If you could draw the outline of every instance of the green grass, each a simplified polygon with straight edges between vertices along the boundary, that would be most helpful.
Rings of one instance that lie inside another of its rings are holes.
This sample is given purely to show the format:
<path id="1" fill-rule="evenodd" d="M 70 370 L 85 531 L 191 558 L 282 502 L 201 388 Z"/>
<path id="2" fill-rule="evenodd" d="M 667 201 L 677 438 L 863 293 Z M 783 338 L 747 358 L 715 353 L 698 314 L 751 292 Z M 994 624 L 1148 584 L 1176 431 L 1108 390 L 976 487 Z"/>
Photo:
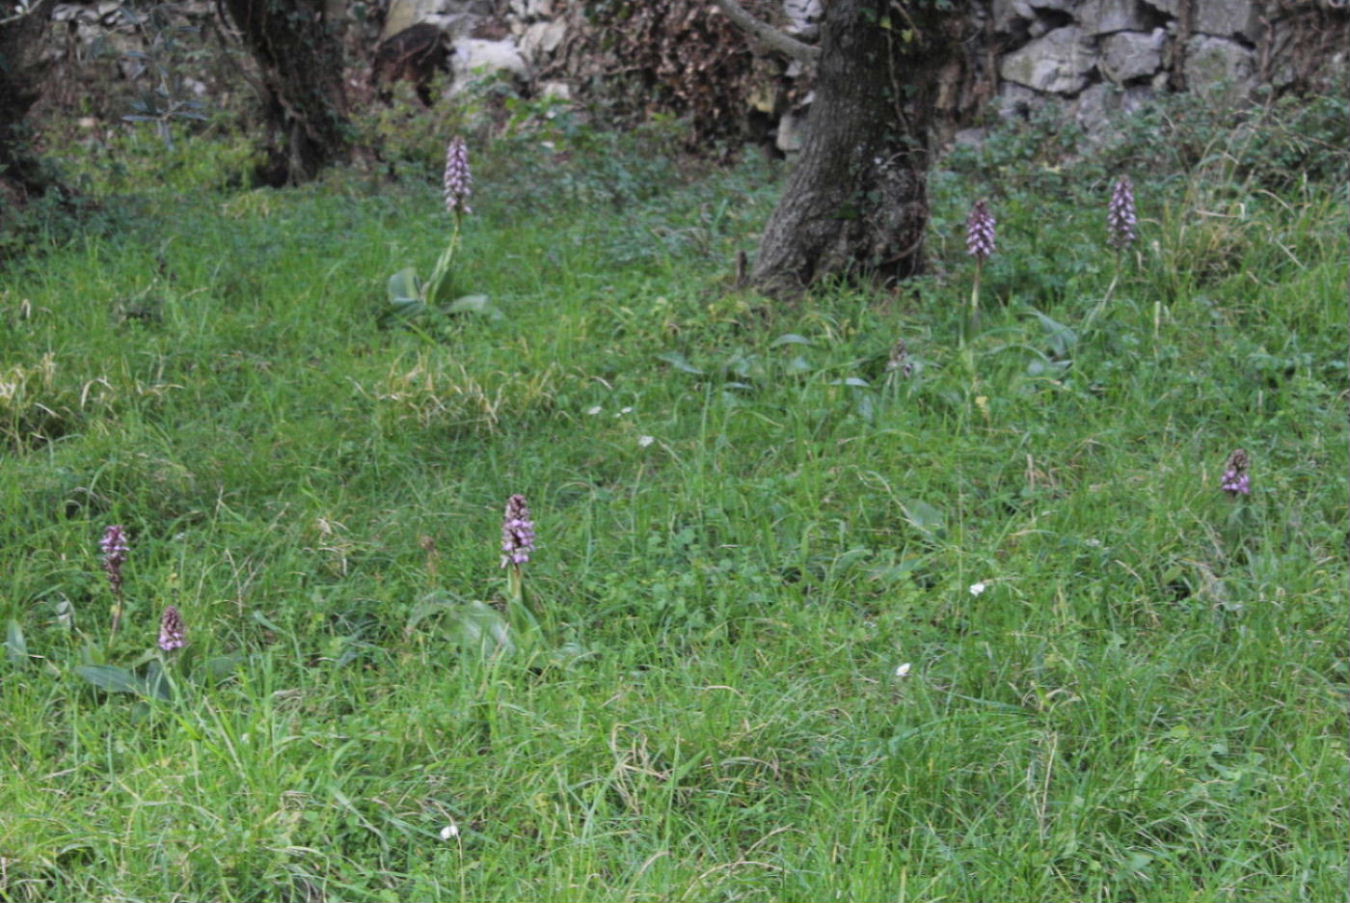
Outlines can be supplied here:
<path id="1" fill-rule="evenodd" d="M 232 193 L 218 170 L 151 183 L 119 163 L 104 226 L 9 269 L 0 298 L 0 616 L 12 624 L 0 676 L 0 900 L 742 900 L 1344 900 L 1347 891 L 1346 238 L 1340 189 L 1312 184 L 1277 195 L 1181 172 L 1139 183 L 1143 238 L 1096 319 L 1116 263 L 1103 249 L 1104 183 L 1051 194 L 996 192 L 1000 250 L 987 269 L 980 331 L 960 341 L 970 276 L 957 229 L 978 189 L 953 173 L 934 175 L 934 275 L 890 294 L 840 286 L 787 306 L 728 288 L 733 253 L 751 249 L 781 185 L 778 171 L 751 164 L 689 176 L 605 144 L 602 157 L 573 168 L 477 151 L 481 177 L 455 277 L 461 290 L 486 293 L 505 315 L 378 326 L 388 275 L 435 260 L 449 228 L 432 186 L 392 186 L 343 172 L 304 190 Z M 541 626 L 502 655 L 464 637 L 506 592 L 497 552 L 502 505 L 516 491 L 529 497 L 541 538 L 525 584 Z M 173 699 L 100 690 L 75 669 L 102 662 L 146 674 L 163 605 L 182 608 L 191 645 L 171 664 Z M 112 522 L 130 529 L 126 626 L 108 642 L 110 595 L 96 543 Z M 1252 453 L 1254 493 L 1234 501 L 1218 489 L 1227 454 L 1238 445 Z M 910 379 L 885 369 L 897 338 L 918 363 Z"/>

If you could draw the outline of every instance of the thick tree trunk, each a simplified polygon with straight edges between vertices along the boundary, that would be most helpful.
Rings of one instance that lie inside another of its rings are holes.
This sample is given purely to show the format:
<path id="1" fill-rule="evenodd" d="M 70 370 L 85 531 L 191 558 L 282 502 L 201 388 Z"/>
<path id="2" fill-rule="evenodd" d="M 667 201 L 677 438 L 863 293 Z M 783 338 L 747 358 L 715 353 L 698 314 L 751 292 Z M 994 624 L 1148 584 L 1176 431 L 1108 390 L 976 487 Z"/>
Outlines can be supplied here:
<path id="1" fill-rule="evenodd" d="M 50 185 L 49 176 L 28 147 L 25 117 L 38 98 L 42 75 L 40 60 L 43 45 L 42 40 L 51 6 L 49 0 L 39 0 L 26 15 L 12 15 L 7 7 L 0 15 L 6 21 L 0 25 L 0 219 L 6 207 L 24 202 L 29 196 L 42 194 Z"/>
<path id="2" fill-rule="evenodd" d="M 240 32 L 244 43 L 260 69 L 268 129 L 269 181 L 297 183 L 313 179 L 322 168 L 346 158 L 350 142 L 350 129 L 345 98 L 341 46 L 326 24 L 324 0 L 221 0 L 221 5 Z"/>
<path id="3" fill-rule="evenodd" d="M 780 201 L 765 229 L 750 281 L 759 290 L 773 297 L 792 297 L 824 277 L 870 275 L 890 282 L 918 274 L 923 266 L 923 238 L 928 218 L 926 187 L 928 143 L 939 71 L 956 51 L 957 14 L 937 11 L 935 3 L 886 0 L 834 0 L 826 6 L 815 98 L 808 116 L 805 142 Z"/>

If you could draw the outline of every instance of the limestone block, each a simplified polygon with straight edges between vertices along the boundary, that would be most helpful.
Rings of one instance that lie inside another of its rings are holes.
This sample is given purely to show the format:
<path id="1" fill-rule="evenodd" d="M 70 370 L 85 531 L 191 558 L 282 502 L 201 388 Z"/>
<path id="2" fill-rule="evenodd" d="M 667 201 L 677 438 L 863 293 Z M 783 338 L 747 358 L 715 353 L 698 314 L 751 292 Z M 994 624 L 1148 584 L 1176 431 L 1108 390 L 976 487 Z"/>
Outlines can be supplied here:
<path id="1" fill-rule="evenodd" d="M 572 88 L 566 81 L 552 81 L 544 82 L 540 87 L 540 92 L 543 97 L 565 101 L 570 101 L 572 98 Z"/>
<path id="2" fill-rule="evenodd" d="M 799 151 L 804 144 L 806 117 L 806 110 L 800 111 L 789 111 L 782 116 L 779 121 L 775 143 L 778 149 L 785 154 Z"/>
<path id="3" fill-rule="evenodd" d="M 1070 111 L 1074 120 L 1091 138 L 1097 138 L 1109 132 L 1112 128 L 1112 121 L 1121 109 L 1122 103 L 1122 95 L 1119 89 L 1109 84 L 1098 83 L 1085 88 L 1071 106 Z"/>
<path id="4" fill-rule="evenodd" d="M 1226 84 L 1229 89 L 1244 93 L 1249 89 L 1255 66 L 1254 54 L 1252 50 L 1233 40 L 1201 34 L 1196 34 L 1188 41 L 1186 47 L 1185 69 L 1188 88 L 1194 92 L 1210 92 Z"/>
<path id="5" fill-rule="evenodd" d="M 1151 76 L 1161 68 L 1164 48 L 1166 43 L 1166 31 L 1161 27 L 1150 33 L 1123 31 L 1106 36 L 1102 41 L 1100 69 L 1105 77 L 1119 84 L 1136 79 Z"/>
<path id="6" fill-rule="evenodd" d="M 1000 64 L 1000 75 L 1005 80 L 1040 92 L 1073 94 L 1083 89 L 1088 84 L 1088 74 L 1097 65 L 1097 56 L 1082 30 L 1076 26 L 1066 26 L 1052 31 L 1004 57 Z"/>
<path id="7" fill-rule="evenodd" d="M 380 34 L 380 41 L 385 40 L 444 11 L 445 0 L 392 0 L 388 9 L 383 27 Z"/>
<path id="8" fill-rule="evenodd" d="M 537 61 L 550 55 L 560 46 L 566 34 L 566 21 L 560 18 L 555 20 L 535 22 L 527 27 L 520 43 L 520 49 L 526 58 Z"/>
<path id="9" fill-rule="evenodd" d="M 1259 4 L 1250 0 L 1197 0 L 1192 30 L 1196 33 L 1225 37 L 1238 37 L 1254 42 L 1261 37 L 1261 29 Z"/>
<path id="10" fill-rule="evenodd" d="M 1002 33 L 1009 33 L 1018 22 L 1035 19 L 1035 12 L 1026 0 L 993 0 L 992 13 L 995 31 Z"/>
<path id="11" fill-rule="evenodd" d="M 1005 81 L 1000 87 L 997 102 L 998 117 L 1005 122 L 1027 119 L 1051 102 L 1046 96 L 1019 84 Z"/>
<path id="12" fill-rule="evenodd" d="M 1135 85 L 1125 89 L 1122 99 L 1122 111 L 1128 115 L 1132 115 L 1148 107 L 1157 96 L 1157 92 L 1151 85 Z"/>
<path id="13" fill-rule="evenodd" d="M 462 38 L 453 44 L 452 69 L 454 76 L 454 88 L 457 92 L 481 75 L 493 75 L 504 72 L 521 79 L 529 79 L 529 66 L 514 41 L 510 40 L 495 41 L 470 38 Z"/>
<path id="14" fill-rule="evenodd" d="M 1079 9 L 1078 20 L 1085 33 L 1092 35 L 1110 34 L 1121 31 L 1143 31 L 1149 29 L 1150 21 L 1141 0 L 1086 0 Z"/>
<path id="15" fill-rule="evenodd" d="M 783 9 L 789 24 L 784 28 L 787 33 L 806 39 L 811 39 L 817 37 L 819 33 L 819 24 L 824 14 L 819 0 L 784 0 Z"/>

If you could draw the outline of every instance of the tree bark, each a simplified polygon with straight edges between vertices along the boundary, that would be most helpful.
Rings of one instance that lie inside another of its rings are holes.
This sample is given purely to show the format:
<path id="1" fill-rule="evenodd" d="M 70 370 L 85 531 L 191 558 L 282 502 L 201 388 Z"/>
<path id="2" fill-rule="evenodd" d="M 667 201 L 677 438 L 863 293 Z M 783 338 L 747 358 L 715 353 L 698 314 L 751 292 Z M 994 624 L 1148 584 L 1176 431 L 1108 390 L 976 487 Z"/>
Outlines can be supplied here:
<path id="1" fill-rule="evenodd" d="M 25 117 L 38 98 L 42 72 L 40 60 L 43 44 L 42 39 L 50 12 L 49 0 L 39 0 L 24 14 L 0 15 L 4 20 L 0 25 L 0 190 L 0 214 L 11 204 L 21 203 L 31 196 L 43 194 L 51 184 L 48 174 L 28 148 Z"/>
<path id="2" fill-rule="evenodd" d="M 350 126 L 344 89 L 341 46 L 327 25 L 324 0 L 220 0 L 221 6 L 242 36 L 243 42 L 260 69 L 268 132 L 267 145 L 270 161 L 265 180 L 274 183 L 300 183 L 314 178 L 324 167 L 347 158 L 350 147 Z"/>
<path id="3" fill-rule="evenodd" d="M 933 121 L 938 72 L 958 51 L 959 14 L 938 10 L 946 4 L 889 0 L 834 0 L 826 5 L 815 97 L 808 116 L 805 141 L 778 205 L 765 228 L 750 280 L 753 287 L 774 298 L 794 297 L 825 277 L 869 275 L 890 282 L 916 275 L 923 270 L 923 240 L 928 218 L 926 186 L 929 134 Z"/>

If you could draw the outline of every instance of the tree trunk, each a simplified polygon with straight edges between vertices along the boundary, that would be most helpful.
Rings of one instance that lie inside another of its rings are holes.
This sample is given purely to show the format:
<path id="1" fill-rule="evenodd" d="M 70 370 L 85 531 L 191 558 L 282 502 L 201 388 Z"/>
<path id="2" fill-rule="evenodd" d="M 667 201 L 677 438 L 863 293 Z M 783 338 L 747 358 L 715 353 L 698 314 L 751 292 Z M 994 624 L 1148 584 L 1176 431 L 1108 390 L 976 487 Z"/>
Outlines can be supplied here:
<path id="1" fill-rule="evenodd" d="M 48 174 L 29 150 L 24 120 L 29 110 L 39 97 L 39 86 L 42 77 L 40 59 L 43 46 L 42 40 L 50 10 L 50 2 L 40 0 L 27 13 L 10 17 L 11 11 L 7 5 L 0 17 L 7 20 L 0 27 L 0 220 L 6 207 L 23 203 L 30 196 L 43 194 L 51 183 Z"/>
<path id="2" fill-rule="evenodd" d="M 221 5 L 240 32 L 244 43 L 260 69 L 268 132 L 267 147 L 270 160 L 265 180 L 275 184 L 305 182 L 315 177 L 322 168 L 347 158 L 351 134 L 345 97 L 341 46 L 325 22 L 325 0 L 221 0 Z"/>
<path id="3" fill-rule="evenodd" d="M 935 1 L 898 3 L 893 0 L 834 0 L 826 5 L 815 97 L 808 115 L 805 142 L 780 201 L 765 229 L 750 281 L 755 288 L 773 297 L 791 297 L 825 277 L 870 275 L 890 282 L 918 274 L 923 268 L 923 238 L 928 219 L 926 192 L 928 143 L 939 71 L 958 49 L 959 14 L 937 11 Z"/>

